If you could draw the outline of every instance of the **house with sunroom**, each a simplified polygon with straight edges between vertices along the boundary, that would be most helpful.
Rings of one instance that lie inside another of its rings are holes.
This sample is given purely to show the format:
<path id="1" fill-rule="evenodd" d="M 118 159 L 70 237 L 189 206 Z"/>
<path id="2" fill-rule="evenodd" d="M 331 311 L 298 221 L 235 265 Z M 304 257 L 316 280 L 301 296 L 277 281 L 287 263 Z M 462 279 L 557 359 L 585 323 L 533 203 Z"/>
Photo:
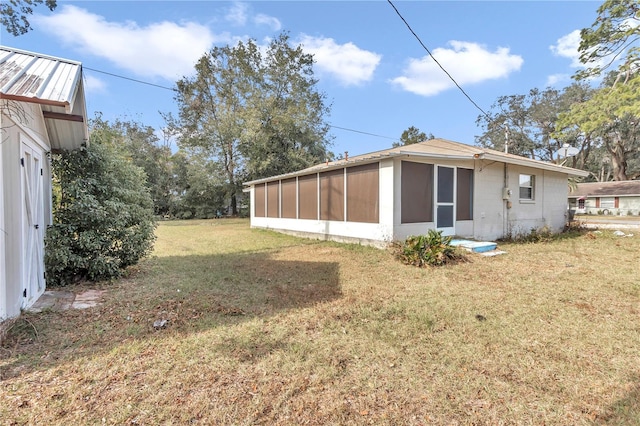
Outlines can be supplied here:
<path id="1" fill-rule="evenodd" d="M 0 321 L 19 315 L 22 309 L 30 307 L 45 290 L 46 284 L 44 265 L 44 237 L 47 226 L 52 223 L 52 174 L 49 158 L 50 152 L 77 149 L 88 140 L 87 117 L 81 63 L 36 53 L 0 46 L 0 138 Z"/>
<path id="2" fill-rule="evenodd" d="M 626 181 L 593 182 L 583 183 L 579 183 L 569 192 L 569 200 L 570 208 L 578 214 L 604 214 L 627 215 L 640 215 L 640 180 L 630 180 Z"/>
<path id="3" fill-rule="evenodd" d="M 250 194 L 251 208 L 251 226 L 323 239 L 352 242 L 380 246 L 434 229 L 448 235 L 479 240 L 493 240 L 526 233 L 545 227 L 554 231 L 562 231 L 567 221 L 568 177 L 586 177 L 587 172 L 550 163 L 443 139 L 432 140 L 323 163 L 292 173 L 246 182 L 244 190 Z"/>

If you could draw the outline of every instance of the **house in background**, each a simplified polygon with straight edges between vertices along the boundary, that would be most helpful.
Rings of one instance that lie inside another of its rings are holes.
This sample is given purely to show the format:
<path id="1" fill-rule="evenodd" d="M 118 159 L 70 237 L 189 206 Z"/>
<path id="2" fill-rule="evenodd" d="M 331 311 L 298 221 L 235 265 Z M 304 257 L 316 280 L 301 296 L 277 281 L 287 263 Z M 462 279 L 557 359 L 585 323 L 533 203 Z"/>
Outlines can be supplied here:
<path id="1" fill-rule="evenodd" d="M 0 46 L 0 105 L 1 109 L 0 154 L 0 321 L 19 315 L 20 311 L 32 305 L 45 290 L 46 283 L 44 271 L 44 237 L 47 226 L 51 224 L 52 216 L 50 152 L 77 149 L 88 140 L 87 117 L 81 63 Z"/>
<path id="2" fill-rule="evenodd" d="M 569 202 L 570 208 L 578 214 L 605 214 L 628 215 L 640 215 L 640 180 L 633 180 L 631 181 L 620 181 L 580 183 L 569 194 Z"/>
<path id="3" fill-rule="evenodd" d="M 568 176 L 586 177 L 587 172 L 544 162 L 442 139 L 435 139 L 420 143 L 347 158 L 318 165 L 293 173 L 247 182 L 245 191 L 250 193 L 251 207 L 251 226 L 325 239 L 356 242 L 380 246 L 394 240 L 402 240 L 411 235 L 425 234 L 429 229 L 440 230 L 443 234 L 482 240 L 491 240 L 528 233 L 533 229 L 547 227 L 555 231 L 562 231 L 567 219 Z"/>

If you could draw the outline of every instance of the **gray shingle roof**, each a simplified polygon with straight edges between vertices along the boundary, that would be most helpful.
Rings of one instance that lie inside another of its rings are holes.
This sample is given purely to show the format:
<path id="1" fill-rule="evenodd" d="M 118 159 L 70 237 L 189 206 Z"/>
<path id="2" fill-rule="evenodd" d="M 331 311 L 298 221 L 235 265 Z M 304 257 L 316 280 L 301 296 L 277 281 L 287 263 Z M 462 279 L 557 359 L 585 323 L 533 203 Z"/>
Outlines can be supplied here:
<path id="1" fill-rule="evenodd" d="M 588 197 L 596 196 L 595 197 L 607 196 L 611 197 L 616 196 L 640 196 L 640 180 L 634 180 L 630 181 L 615 181 L 605 182 L 579 183 L 575 189 L 570 192 L 569 197 L 571 198 Z"/>

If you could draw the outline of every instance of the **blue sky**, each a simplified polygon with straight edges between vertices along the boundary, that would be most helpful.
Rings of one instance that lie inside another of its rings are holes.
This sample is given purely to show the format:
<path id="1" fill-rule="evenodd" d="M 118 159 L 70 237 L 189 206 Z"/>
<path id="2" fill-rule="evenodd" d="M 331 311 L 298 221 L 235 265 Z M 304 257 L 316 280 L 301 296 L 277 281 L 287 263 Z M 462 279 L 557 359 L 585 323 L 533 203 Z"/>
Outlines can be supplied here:
<path id="1" fill-rule="evenodd" d="M 480 113 L 437 66 L 386 1 L 257 1 L 251 2 L 189 1 L 58 1 L 58 9 L 51 13 L 41 5 L 30 20 L 35 30 L 15 38 L 2 29 L 1 40 L 3 45 L 79 61 L 84 64 L 88 115 L 92 117 L 99 110 L 106 119 L 131 118 L 158 129 L 164 125 L 159 112 L 176 112 L 172 91 L 110 76 L 89 68 L 169 87 L 182 76 L 190 74 L 197 59 L 210 48 L 252 38 L 263 45 L 283 31 L 288 31 L 293 42 L 301 45 L 317 59 L 314 68 L 319 90 L 325 93 L 332 110 L 327 120 L 332 126 L 333 152 L 354 155 L 387 148 L 410 126 L 446 139 L 472 144 L 481 132 L 475 122 Z M 571 83 L 570 76 L 578 69 L 577 50 L 580 29 L 592 26 L 600 1 L 393 1 L 397 8 L 431 52 L 480 107 L 487 112 L 500 95 L 526 94 L 532 88 L 563 88 Z M 345 128 L 382 136 L 378 137 L 339 129 Z"/>

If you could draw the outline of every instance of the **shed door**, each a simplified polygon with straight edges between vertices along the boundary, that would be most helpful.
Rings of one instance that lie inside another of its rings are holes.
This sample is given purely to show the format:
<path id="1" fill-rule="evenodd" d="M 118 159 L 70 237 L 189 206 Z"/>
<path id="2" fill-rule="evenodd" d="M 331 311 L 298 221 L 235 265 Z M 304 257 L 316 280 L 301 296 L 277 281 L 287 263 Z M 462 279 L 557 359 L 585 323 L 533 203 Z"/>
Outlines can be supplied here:
<path id="1" fill-rule="evenodd" d="M 436 226 L 437 230 L 442 231 L 443 235 L 455 235 L 455 171 L 454 167 L 438 166 L 436 168 Z"/>
<path id="2" fill-rule="evenodd" d="M 43 163 L 44 154 L 42 150 L 23 141 L 21 145 L 21 161 L 23 212 L 23 238 L 22 299 L 22 307 L 29 307 L 44 291 L 45 284 L 44 277 L 44 240 L 45 222 L 44 218 Z"/>

